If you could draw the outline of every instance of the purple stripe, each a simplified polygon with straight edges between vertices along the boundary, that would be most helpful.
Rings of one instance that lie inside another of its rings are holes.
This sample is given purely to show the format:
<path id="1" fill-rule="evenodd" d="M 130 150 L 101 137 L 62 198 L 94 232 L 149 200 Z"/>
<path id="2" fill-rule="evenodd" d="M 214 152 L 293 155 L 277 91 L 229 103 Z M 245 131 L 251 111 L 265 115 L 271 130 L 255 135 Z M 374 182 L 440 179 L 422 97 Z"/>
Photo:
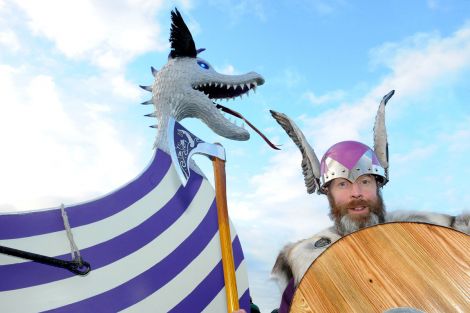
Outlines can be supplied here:
<path id="1" fill-rule="evenodd" d="M 191 261 L 195 259 L 206 246 L 217 232 L 218 226 L 215 199 L 204 219 L 192 233 L 171 254 L 148 270 L 125 283 L 117 287 L 90 298 L 48 311 L 49 312 L 117 312 L 133 305 L 139 302 L 158 290 L 165 285 L 181 272 Z"/>
<path id="2" fill-rule="evenodd" d="M 180 187 L 173 198 L 158 211 L 138 226 L 110 240 L 85 249 L 80 250 L 83 259 L 91 264 L 92 269 L 91 276 L 93 271 L 116 261 L 132 253 L 152 241 L 178 220 L 185 211 L 197 193 L 202 183 L 202 177 L 193 171 L 186 187 Z M 73 276 L 69 271 L 33 262 L 25 262 L 0 266 L 0 291 L 10 290 L 29 287 L 36 285 L 48 283 Z M 61 259 L 70 259 L 70 254 L 66 254 L 57 257 Z"/>
<path id="3" fill-rule="evenodd" d="M 224 280 L 222 263 L 221 260 L 218 264 L 209 274 L 189 295 L 173 308 L 170 312 L 175 313 L 196 312 L 200 312 L 209 305 L 224 287 Z M 235 268 L 238 268 L 243 259 L 243 254 L 238 236 L 237 235 L 232 244 Z M 249 312 L 250 301 L 249 303 L 249 290 L 247 289 L 243 296 L 239 300 L 240 308 L 246 309 L 246 312 Z M 248 300 L 247 304 L 245 299 L 246 297 Z"/>
<path id="4" fill-rule="evenodd" d="M 77 227 L 95 222 L 113 215 L 119 212 L 140 199 L 148 193 L 160 183 L 171 165 L 171 160 L 170 156 L 161 150 L 157 150 L 151 163 L 148 167 L 138 178 L 116 191 L 102 198 L 82 204 L 66 207 L 66 210 L 72 227 Z M 44 211 L 26 213 L 10 214 L 0 215 L 0 240 L 28 237 L 63 230 L 64 227 L 60 209 L 52 209 Z"/>
<path id="5" fill-rule="evenodd" d="M 251 298 L 250 293 L 248 288 L 240 298 L 239 300 L 239 304 L 240 308 L 244 309 L 246 312 L 250 312 L 251 310 Z"/>

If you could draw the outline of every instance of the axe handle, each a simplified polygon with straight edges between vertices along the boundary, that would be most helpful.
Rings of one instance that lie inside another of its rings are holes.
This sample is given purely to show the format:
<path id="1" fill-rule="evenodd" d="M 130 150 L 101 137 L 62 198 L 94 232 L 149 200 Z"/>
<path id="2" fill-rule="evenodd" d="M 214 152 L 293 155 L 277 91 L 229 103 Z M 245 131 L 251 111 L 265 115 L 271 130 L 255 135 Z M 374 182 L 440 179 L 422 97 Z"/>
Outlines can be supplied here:
<path id="1" fill-rule="evenodd" d="M 216 202 L 218 215 L 218 222 L 222 256 L 222 260 L 226 292 L 227 306 L 227 312 L 231 313 L 234 311 L 239 309 L 238 295 L 235 272 L 234 260 L 232 250 L 232 243 L 231 239 L 227 205 L 226 188 L 225 161 L 215 157 L 212 159 L 214 170 L 216 198 Z"/>

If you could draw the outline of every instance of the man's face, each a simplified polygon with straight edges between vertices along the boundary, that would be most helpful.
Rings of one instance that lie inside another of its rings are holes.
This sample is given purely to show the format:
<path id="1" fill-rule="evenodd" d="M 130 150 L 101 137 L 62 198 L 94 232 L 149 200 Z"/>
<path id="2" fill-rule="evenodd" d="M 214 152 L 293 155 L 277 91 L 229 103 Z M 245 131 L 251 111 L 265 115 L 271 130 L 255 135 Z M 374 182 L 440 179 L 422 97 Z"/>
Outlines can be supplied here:
<path id="1" fill-rule="evenodd" d="M 385 210 L 382 198 L 375 179 L 372 175 L 362 175 L 353 183 L 346 179 L 341 178 L 333 179 L 328 187 L 327 194 L 331 209 L 330 217 L 334 220 L 336 228 L 340 234 L 345 235 L 365 227 L 375 225 L 384 221 L 384 216 Z"/>

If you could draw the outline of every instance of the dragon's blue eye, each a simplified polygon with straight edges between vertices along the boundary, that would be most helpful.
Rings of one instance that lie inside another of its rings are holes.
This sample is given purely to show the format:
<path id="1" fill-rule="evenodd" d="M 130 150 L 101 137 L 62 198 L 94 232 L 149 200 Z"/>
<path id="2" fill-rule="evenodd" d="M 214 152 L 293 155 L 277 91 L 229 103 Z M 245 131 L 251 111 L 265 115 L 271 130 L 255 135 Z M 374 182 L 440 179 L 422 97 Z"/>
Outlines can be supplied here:
<path id="1" fill-rule="evenodd" d="M 209 69 L 209 65 L 206 63 L 202 61 L 197 61 L 198 65 L 202 68 L 205 69 Z"/>

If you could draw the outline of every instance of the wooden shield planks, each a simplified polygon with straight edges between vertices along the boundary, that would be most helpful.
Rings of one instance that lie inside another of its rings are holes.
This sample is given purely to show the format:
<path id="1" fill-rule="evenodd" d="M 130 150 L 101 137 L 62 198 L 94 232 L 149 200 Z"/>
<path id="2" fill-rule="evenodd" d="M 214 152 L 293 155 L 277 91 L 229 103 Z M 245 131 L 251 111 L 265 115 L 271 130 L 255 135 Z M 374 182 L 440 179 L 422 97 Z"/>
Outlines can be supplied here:
<path id="1" fill-rule="evenodd" d="M 470 236 L 452 229 L 423 223 L 390 223 L 367 228 L 340 239 L 315 260 L 305 275 L 295 293 L 290 312 L 384 312 L 392 308 L 409 307 L 429 313 L 456 312 L 470 312 Z"/>

